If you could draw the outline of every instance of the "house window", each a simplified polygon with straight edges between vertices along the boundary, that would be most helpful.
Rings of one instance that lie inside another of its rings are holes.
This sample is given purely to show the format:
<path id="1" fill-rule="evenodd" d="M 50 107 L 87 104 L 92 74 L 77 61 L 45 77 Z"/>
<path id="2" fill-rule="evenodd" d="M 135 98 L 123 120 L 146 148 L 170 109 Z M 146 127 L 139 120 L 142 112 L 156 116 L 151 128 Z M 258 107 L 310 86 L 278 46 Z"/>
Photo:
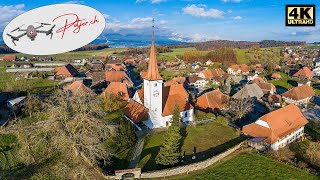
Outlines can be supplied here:
<path id="1" fill-rule="evenodd" d="M 155 83 L 154 86 L 157 87 L 157 83 Z"/>
<path id="2" fill-rule="evenodd" d="M 188 113 L 186 111 L 184 116 L 187 117 L 188 117 Z"/>

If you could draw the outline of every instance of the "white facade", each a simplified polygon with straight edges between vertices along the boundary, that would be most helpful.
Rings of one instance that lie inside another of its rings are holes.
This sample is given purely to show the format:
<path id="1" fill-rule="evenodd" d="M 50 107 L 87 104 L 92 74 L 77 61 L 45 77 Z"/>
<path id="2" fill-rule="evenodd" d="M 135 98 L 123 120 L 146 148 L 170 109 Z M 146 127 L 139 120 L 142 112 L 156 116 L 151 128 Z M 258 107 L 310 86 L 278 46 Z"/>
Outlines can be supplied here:
<path id="1" fill-rule="evenodd" d="M 320 67 L 313 69 L 313 74 L 316 76 L 320 76 Z"/>
<path id="2" fill-rule="evenodd" d="M 207 84 L 209 82 L 204 79 L 199 79 L 201 80 L 198 80 L 194 83 L 190 83 L 190 86 L 193 87 L 197 88 L 201 87 L 205 87 Z"/>
<path id="3" fill-rule="evenodd" d="M 291 143 L 295 141 L 299 138 L 303 136 L 304 130 L 304 126 L 295 131 L 278 140 L 278 141 L 270 145 L 270 147 L 271 149 L 276 151 L 277 150 L 280 148 L 285 147 L 286 145 Z"/>
<path id="4" fill-rule="evenodd" d="M 284 102 L 288 103 L 289 104 L 294 104 L 298 106 L 301 105 L 307 105 L 312 97 L 304 98 L 306 99 L 298 100 L 299 101 L 286 97 L 283 96 Z"/>
<path id="5" fill-rule="evenodd" d="M 228 74 L 235 75 L 242 73 L 241 72 L 241 70 L 239 69 L 236 71 L 235 71 L 231 68 L 229 67 L 227 70 Z"/>
<path id="6" fill-rule="evenodd" d="M 156 128 L 163 127 L 162 118 L 163 120 L 162 113 L 162 92 L 163 80 L 149 81 L 145 79 L 144 80 L 144 106 L 149 109 L 149 116 L 147 126 L 150 128 Z"/>
<path id="7" fill-rule="evenodd" d="M 247 77 L 247 81 L 251 81 L 258 77 L 258 75 L 256 74 L 250 76 L 249 74 Z"/>

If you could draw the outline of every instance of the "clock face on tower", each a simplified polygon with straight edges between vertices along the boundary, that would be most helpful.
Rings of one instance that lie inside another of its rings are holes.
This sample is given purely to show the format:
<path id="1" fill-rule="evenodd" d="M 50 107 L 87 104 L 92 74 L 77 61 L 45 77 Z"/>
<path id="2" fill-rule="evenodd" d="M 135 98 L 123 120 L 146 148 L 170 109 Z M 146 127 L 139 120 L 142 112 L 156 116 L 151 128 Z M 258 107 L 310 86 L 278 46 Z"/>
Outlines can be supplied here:
<path id="1" fill-rule="evenodd" d="M 159 90 L 158 92 L 157 90 L 153 92 L 153 96 L 156 97 L 160 96 L 159 95 Z"/>

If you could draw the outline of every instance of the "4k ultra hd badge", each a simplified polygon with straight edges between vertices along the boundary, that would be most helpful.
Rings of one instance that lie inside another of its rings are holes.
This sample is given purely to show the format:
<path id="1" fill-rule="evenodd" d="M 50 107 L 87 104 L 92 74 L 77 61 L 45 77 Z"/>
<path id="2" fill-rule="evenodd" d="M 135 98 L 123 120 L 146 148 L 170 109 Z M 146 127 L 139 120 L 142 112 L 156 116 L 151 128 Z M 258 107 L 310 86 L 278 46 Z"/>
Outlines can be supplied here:
<path id="1" fill-rule="evenodd" d="M 71 51 L 79 48 L 91 42 L 99 36 L 103 31 L 105 27 L 105 18 L 99 11 L 87 6 L 76 4 L 57 4 L 53 5 L 45 6 L 31 10 L 13 19 L 6 27 L 3 32 L 3 39 L 7 46 L 18 52 L 35 55 L 48 55 L 61 53 Z"/>
<path id="2" fill-rule="evenodd" d="M 316 22 L 315 17 L 316 19 L 315 12 L 316 10 L 315 5 L 298 5 L 294 4 L 296 5 L 286 5 L 286 26 L 315 26 L 316 24 Z"/>

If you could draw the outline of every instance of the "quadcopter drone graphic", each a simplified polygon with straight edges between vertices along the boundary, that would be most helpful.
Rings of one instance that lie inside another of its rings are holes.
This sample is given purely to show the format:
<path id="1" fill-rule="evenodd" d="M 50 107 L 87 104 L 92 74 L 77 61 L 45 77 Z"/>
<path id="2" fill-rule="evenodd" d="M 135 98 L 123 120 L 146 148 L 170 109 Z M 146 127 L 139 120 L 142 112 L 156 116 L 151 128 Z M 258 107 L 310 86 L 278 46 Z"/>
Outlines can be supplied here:
<path id="1" fill-rule="evenodd" d="M 55 26 L 54 24 L 50 29 L 45 31 L 46 30 L 37 30 L 47 25 L 51 25 L 52 24 L 44 23 L 38 23 L 41 25 L 37 27 L 32 26 L 34 25 L 30 25 L 26 28 L 28 29 L 21 29 L 21 27 L 25 25 L 23 25 L 17 28 L 13 29 L 10 33 L 12 33 L 16 31 L 21 32 L 25 32 L 20 35 L 16 36 L 10 35 L 12 34 L 7 33 L 8 36 L 11 37 L 13 43 L 16 47 L 16 45 L 15 41 L 19 41 L 20 38 L 26 35 L 32 41 L 34 41 L 38 33 L 43 33 L 47 35 L 51 35 L 50 39 L 52 39 L 53 33 L 53 29 Z"/>

